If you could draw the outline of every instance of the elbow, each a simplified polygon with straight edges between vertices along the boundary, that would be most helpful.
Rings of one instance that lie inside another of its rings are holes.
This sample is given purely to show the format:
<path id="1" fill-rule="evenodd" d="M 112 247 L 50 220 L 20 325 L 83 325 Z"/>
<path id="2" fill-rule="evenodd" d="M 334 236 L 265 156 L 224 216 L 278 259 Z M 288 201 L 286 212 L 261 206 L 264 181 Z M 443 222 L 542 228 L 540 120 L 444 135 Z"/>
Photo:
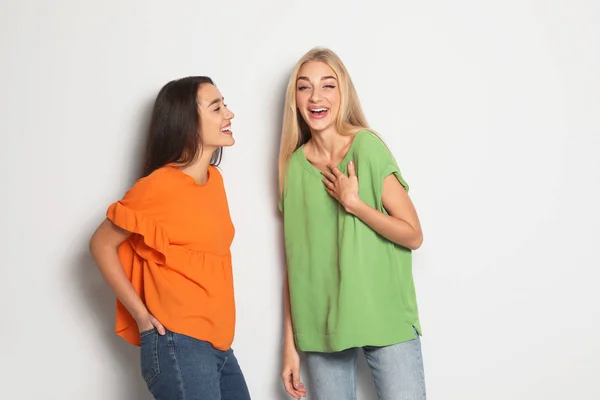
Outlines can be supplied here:
<path id="1" fill-rule="evenodd" d="M 112 257 L 112 253 L 118 253 L 118 248 L 122 242 L 128 238 L 131 233 L 124 231 L 123 232 L 111 229 L 111 225 L 105 221 L 99 226 L 89 239 L 88 246 L 89 253 L 96 262 L 97 266 L 100 267 L 97 261 L 105 260 L 109 257 Z"/>
<path id="2" fill-rule="evenodd" d="M 423 236 L 422 232 L 417 232 L 415 236 L 414 236 L 409 244 L 408 248 L 413 251 L 414 251 L 420 248 L 423 242 Z"/>
<path id="3" fill-rule="evenodd" d="M 98 241 L 95 232 L 90 239 L 88 245 L 88 249 L 90 253 L 94 258 L 96 251 L 98 245 L 97 244 Z"/>
<path id="4" fill-rule="evenodd" d="M 94 260 L 97 260 L 99 255 L 103 252 L 103 249 L 107 246 L 103 235 L 99 234 L 99 230 L 96 230 L 89 240 L 88 247 L 89 252 Z"/>

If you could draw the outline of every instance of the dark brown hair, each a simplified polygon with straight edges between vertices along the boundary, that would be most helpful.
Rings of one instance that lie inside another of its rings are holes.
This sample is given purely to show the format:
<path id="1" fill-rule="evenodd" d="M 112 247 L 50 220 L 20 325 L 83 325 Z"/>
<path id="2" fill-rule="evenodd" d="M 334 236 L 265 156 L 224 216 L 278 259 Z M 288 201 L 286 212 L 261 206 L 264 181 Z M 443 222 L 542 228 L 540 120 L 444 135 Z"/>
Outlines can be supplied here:
<path id="1" fill-rule="evenodd" d="M 159 92 L 154 103 L 148 135 L 142 171 L 142 176 L 147 176 L 157 169 L 174 162 L 185 166 L 194 162 L 202 151 L 201 132 L 199 132 L 200 122 L 200 117 L 198 112 L 197 93 L 202 84 L 214 84 L 211 78 L 204 76 L 193 76 L 167 82 Z M 219 165 L 222 155 L 222 148 L 218 148 L 214 153 L 210 161 L 211 165 Z"/>

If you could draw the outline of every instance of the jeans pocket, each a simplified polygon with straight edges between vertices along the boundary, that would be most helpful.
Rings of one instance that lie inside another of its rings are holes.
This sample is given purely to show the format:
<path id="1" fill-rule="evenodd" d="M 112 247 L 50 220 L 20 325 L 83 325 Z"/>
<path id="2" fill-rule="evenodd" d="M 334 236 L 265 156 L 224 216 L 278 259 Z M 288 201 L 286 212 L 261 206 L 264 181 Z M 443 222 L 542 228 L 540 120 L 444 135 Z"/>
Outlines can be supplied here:
<path id="1" fill-rule="evenodd" d="M 160 372 L 159 359 L 159 333 L 154 329 L 149 330 L 141 333 L 141 344 L 140 348 L 141 368 L 142 376 L 146 383 L 150 384 L 154 378 L 158 376 Z"/>
<path id="2" fill-rule="evenodd" d="M 146 330 L 140 332 L 140 337 L 143 338 L 145 336 L 156 332 L 156 328 L 153 327 L 153 328 Z"/>

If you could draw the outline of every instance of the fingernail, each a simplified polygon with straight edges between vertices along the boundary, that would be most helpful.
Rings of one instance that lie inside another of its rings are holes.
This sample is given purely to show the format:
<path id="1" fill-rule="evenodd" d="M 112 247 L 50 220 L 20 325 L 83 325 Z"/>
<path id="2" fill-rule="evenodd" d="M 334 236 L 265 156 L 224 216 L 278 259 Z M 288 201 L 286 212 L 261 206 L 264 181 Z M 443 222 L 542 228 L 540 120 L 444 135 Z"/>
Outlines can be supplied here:
<path id="1" fill-rule="evenodd" d="M 350 160 L 349 165 L 352 165 L 353 163 L 353 161 L 351 161 Z"/>

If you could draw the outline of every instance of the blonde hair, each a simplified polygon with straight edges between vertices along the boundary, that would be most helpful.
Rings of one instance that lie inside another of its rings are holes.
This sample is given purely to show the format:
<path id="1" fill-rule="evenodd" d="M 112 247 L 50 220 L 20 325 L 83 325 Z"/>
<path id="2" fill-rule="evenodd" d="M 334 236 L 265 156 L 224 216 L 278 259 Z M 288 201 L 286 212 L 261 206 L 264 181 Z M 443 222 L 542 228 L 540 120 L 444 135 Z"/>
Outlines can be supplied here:
<path id="1" fill-rule="evenodd" d="M 314 61 L 325 63 L 334 71 L 337 77 L 340 94 L 340 107 L 336 122 L 337 131 L 343 135 L 351 135 L 362 129 L 369 129 L 358 98 L 356 90 L 346 68 L 340 58 L 331 50 L 320 47 L 315 47 L 306 53 L 296 64 L 290 76 L 286 90 L 284 112 L 280 142 L 279 163 L 279 184 L 280 196 L 284 191 L 285 179 L 292 154 L 310 139 L 311 135 L 309 128 L 298 111 L 296 101 L 296 81 L 301 67 L 306 63 Z"/>

